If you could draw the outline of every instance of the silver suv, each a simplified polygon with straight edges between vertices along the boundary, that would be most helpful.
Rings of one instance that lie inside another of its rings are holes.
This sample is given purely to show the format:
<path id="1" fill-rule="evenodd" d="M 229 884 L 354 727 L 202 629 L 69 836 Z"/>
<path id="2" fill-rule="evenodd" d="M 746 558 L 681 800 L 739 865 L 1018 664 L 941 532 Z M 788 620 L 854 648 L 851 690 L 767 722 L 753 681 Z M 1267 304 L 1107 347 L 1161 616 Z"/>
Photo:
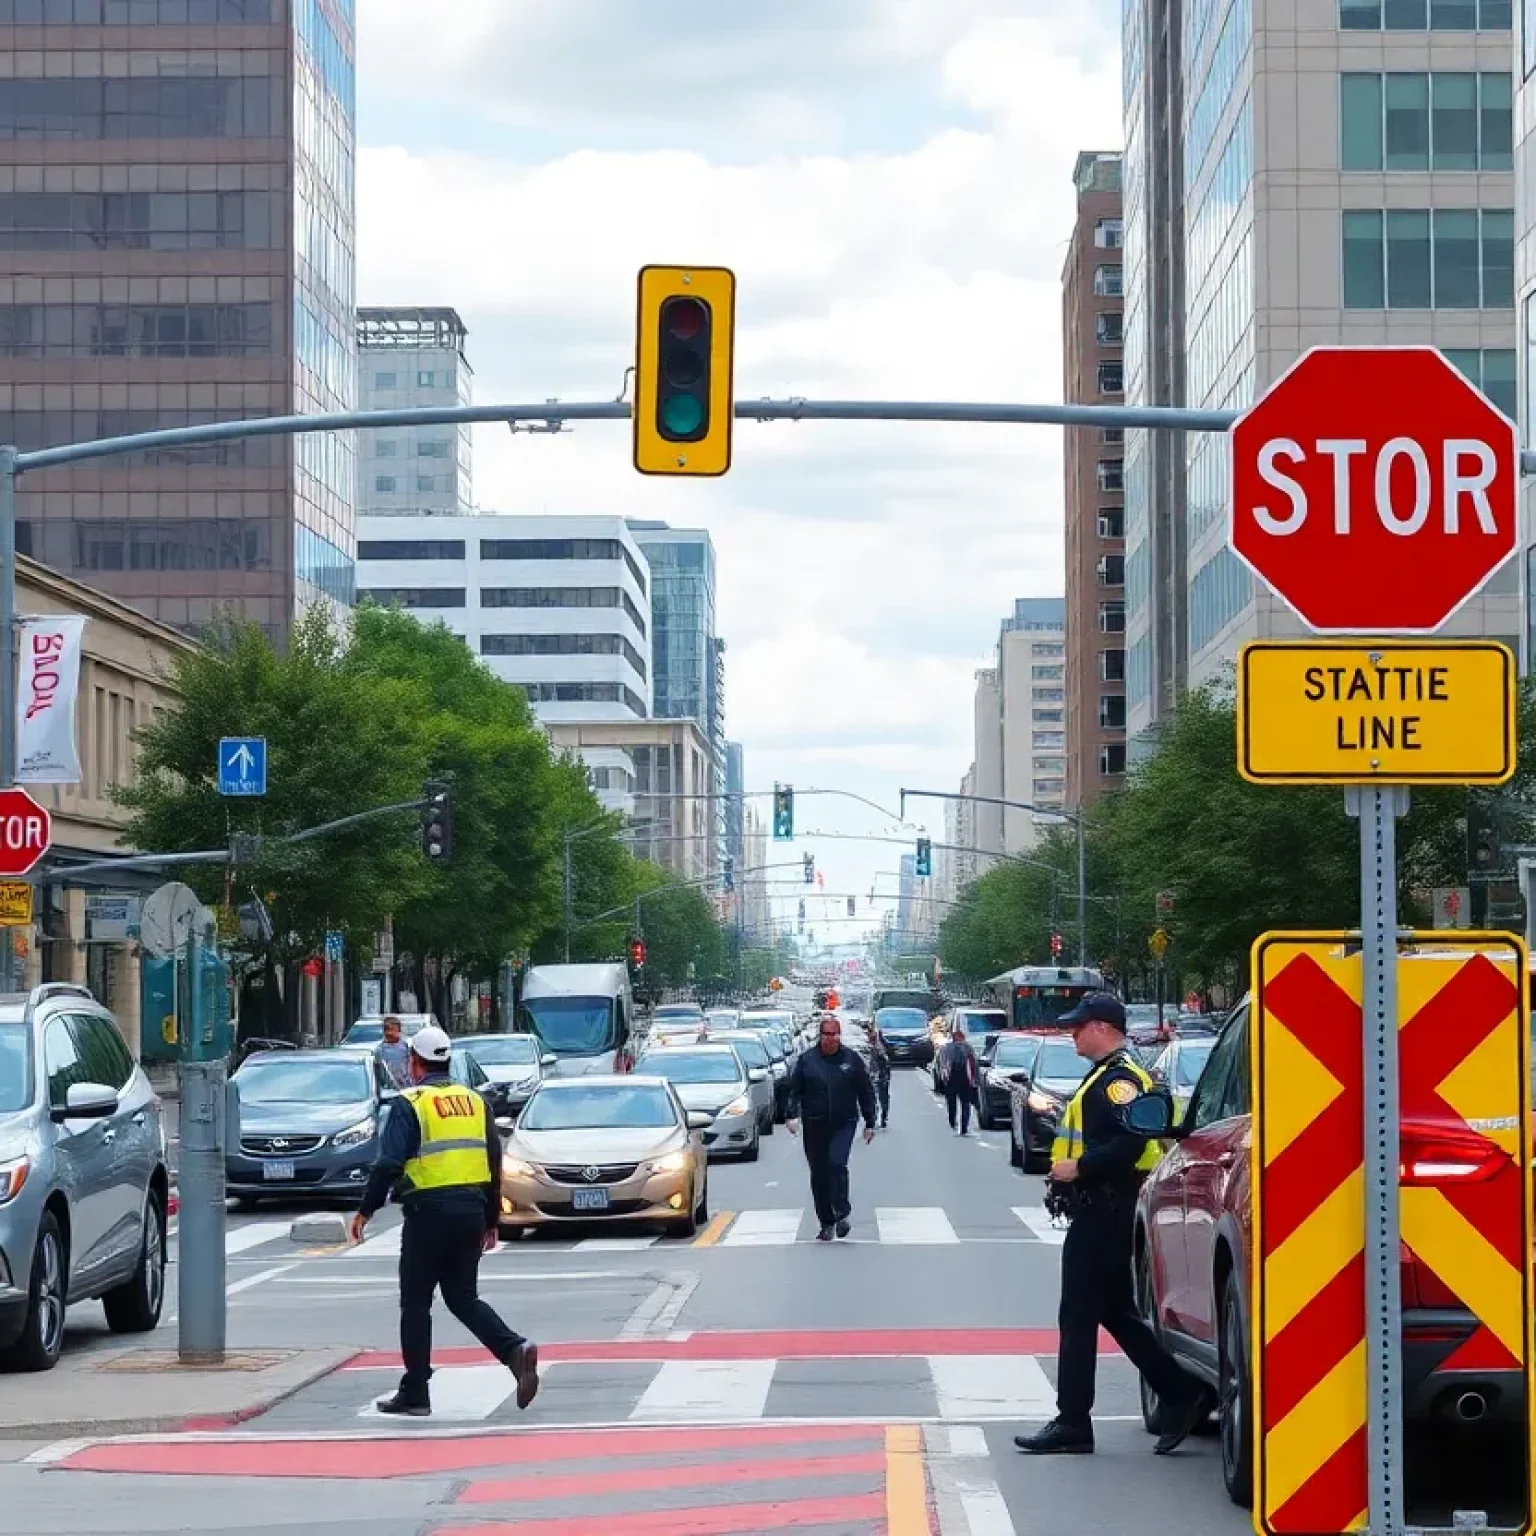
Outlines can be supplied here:
<path id="1" fill-rule="evenodd" d="M 108 1012 L 80 985 L 48 982 L 26 995 L 0 996 L 0 1369 L 43 1370 L 53 1367 L 62 1349 L 66 1305 L 101 1298 L 110 1328 L 123 1333 L 151 1331 L 158 1323 L 164 1293 L 168 1188 L 165 1142 L 159 1102 Z"/>

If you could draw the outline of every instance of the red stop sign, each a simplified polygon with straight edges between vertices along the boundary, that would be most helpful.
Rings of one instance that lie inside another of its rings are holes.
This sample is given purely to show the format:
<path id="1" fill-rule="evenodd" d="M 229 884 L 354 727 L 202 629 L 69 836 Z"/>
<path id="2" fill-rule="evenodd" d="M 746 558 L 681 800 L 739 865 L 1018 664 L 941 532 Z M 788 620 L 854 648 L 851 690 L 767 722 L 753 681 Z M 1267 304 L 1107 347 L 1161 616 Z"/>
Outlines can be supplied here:
<path id="1" fill-rule="evenodd" d="M 1518 435 L 1515 426 L 1432 347 L 1351 348 L 1317 347 L 1302 356 L 1233 427 L 1230 547 L 1316 631 L 1412 635 L 1436 630 L 1517 548 Z"/>
<path id="2" fill-rule="evenodd" d="M 47 851 L 51 842 L 51 819 L 49 811 L 37 802 L 22 788 L 0 789 L 0 876 L 18 876 L 30 872 Z"/>

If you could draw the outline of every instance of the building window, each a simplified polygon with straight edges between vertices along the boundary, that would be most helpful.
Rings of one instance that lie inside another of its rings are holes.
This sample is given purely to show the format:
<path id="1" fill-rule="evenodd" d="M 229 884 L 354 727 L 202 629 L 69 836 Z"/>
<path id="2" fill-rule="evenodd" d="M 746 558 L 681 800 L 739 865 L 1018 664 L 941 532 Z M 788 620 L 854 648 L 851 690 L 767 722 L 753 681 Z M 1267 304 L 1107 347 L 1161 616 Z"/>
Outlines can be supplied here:
<path id="1" fill-rule="evenodd" d="M 522 560 L 612 560 L 623 559 L 643 595 L 648 591 L 645 574 L 626 546 L 621 541 L 602 539 L 519 539 L 515 540 L 481 540 L 480 552 L 481 560 L 513 561 Z"/>
<path id="2" fill-rule="evenodd" d="M 1221 631 L 1247 607 L 1252 597 L 1252 582 L 1247 567 L 1226 549 L 1221 549 L 1196 572 L 1190 583 L 1188 628 L 1190 652 L 1193 656 L 1211 643 Z"/>
<path id="3" fill-rule="evenodd" d="M 1059 665 L 1032 665 L 1031 670 L 1031 676 L 1034 681 L 1048 682 L 1060 680 L 1064 677 L 1064 668 Z"/>
<path id="4" fill-rule="evenodd" d="M 1120 602 L 1108 602 L 1099 604 L 1098 626 L 1101 633 L 1123 633 L 1125 626 L 1125 611 L 1124 604 Z"/>
<path id="5" fill-rule="evenodd" d="M 375 560 L 464 560 L 466 547 L 464 540 L 359 540 L 357 547 L 358 561 Z"/>
<path id="6" fill-rule="evenodd" d="M 1064 778 L 1055 776 L 1048 777 L 1037 777 L 1033 779 L 1033 793 L 1036 798 L 1047 796 L 1056 796 L 1062 794 L 1065 788 Z"/>
<path id="7" fill-rule="evenodd" d="M 1097 221 L 1094 232 L 1094 243 L 1096 247 L 1104 249 L 1119 249 L 1123 244 L 1123 221 L 1117 218 L 1107 218 Z"/>
<path id="8" fill-rule="evenodd" d="M 1064 703 L 1065 699 L 1063 688 L 1037 687 L 1032 688 L 1032 698 L 1035 705 L 1042 704 Z"/>
<path id="9" fill-rule="evenodd" d="M 480 646 L 482 655 L 517 656 L 589 655 L 622 655 L 644 681 L 648 672 L 644 657 L 628 640 L 617 634 L 568 634 L 490 634 L 482 636 Z"/>
<path id="10" fill-rule="evenodd" d="M 417 373 L 417 387 L 422 388 L 436 388 L 436 375 L 434 371 L 424 370 Z"/>
<path id="11" fill-rule="evenodd" d="M 397 485 L 396 479 L 392 476 L 381 475 L 375 477 L 374 488 L 376 493 L 392 493 L 396 491 Z"/>
<path id="12" fill-rule="evenodd" d="M 1100 432 L 1099 441 L 1105 445 L 1124 445 L 1124 428 L 1102 428 Z"/>
<path id="13" fill-rule="evenodd" d="M 375 374 L 374 381 L 375 388 L 379 390 L 392 390 L 396 388 L 396 373 L 392 371 L 380 371 Z"/>
<path id="14" fill-rule="evenodd" d="M 1124 585 L 1124 575 L 1125 557 L 1119 553 L 1102 556 L 1097 565 L 1097 577 L 1099 586 L 1119 587 Z"/>
<path id="15" fill-rule="evenodd" d="M 1100 297 L 1123 297 L 1123 268 L 1118 264 L 1101 264 L 1095 268 L 1093 279 L 1093 294 Z"/>
<path id="16" fill-rule="evenodd" d="M 1339 0 L 1340 29 L 1345 30 L 1370 31 L 1510 31 L 1512 26 L 1511 0 Z"/>
<path id="17" fill-rule="evenodd" d="M 97 357 L 194 358 L 268 356 L 273 352 L 272 307 L 268 302 L 204 304 L 32 304 L 0 305 L 0 355 L 15 357 Z"/>
<path id="18" fill-rule="evenodd" d="M 416 482 L 418 494 L 433 494 L 437 489 L 437 479 L 432 476 L 418 476 Z"/>
<path id="19" fill-rule="evenodd" d="M 647 634 L 645 620 L 627 593 L 618 588 L 539 587 L 535 588 L 481 588 L 481 607 L 623 608 L 643 637 Z"/>
<path id="20" fill-rule="evenodd" d="M 41 538 L 34 540 L 34 525 L 24 520 L 16 526 L 19 552 L 41 558 L 52 554 L 54 565 L 84 571 L 114 571 L 269 570 L 271 566 L 271 523 L 260 519 L 88 520 L 80 519 L 59 524 L 45 523 L 35 529 Z M 61 540 L 51 548 L 56 530 Z"/>
<path id="21" fill-rule="evenodd" d="M 1517 395 L 1515 349 L 1511 348 L 1467 349 L 1448 349 L 1442 349 L 1444 356 L 1513 421 L 1517 415 Z"/>
<path id="22" fill-rule="evenodd" d="M 1065 657 L 1065 645 L 1035 642 L 1030 647 L 1033 660 L 1047 659 Z"/>
<path id="23" fill-rule="evenodd" d="M 1099 394 L 1123 395 L 1123 366 L 1120 361 L 1100 363 L 1097 368 Z"/>
<path id="24" fill-rule="evenodd" d="M 378 439 L 374 445 L 374 456 L 378 458 L 396 458 L 398 445 L 394 440 Z"/>
<path id="25" fill-rule="evenodd" d="M 1124 730 L 1126 723 L 1126 701 L 1124 695 L 1101 695 L 1099 700 L 1098 721 L 1101 729 L 1116 730 Z"/>
<path id="26" fill-rule="evenodd" d="M 623 703 L 635 716 L 643 718 L 647 715 L 644 700 L 626 685 L 608 683 L 577 683 L 525 682 L 516 685 L 522 688 L 530 703 Z"/>
<path id="27" fill-rule="evenodd" d="M 1064 719 L 1064 711 L 1060 709 L 1044 708 L 1037 708 L 1032 709 L 1032 719 L 1035 724 L 1039 725 L 1062 724 Z M 1035 690 L 1038 698 L 1039 690 Z"/>
<path id="28" fill-rule="evenodd" d="M 1412 170 L 1506 170 L 1512 167 L 1512 75 L 1502 72 L 1370 73 L 1343 73 L 1340 78 L 1341 168 L 1347 171 Z"/>
<path id="29" fill-rule="evenodd" d="M 1120 508 L 1100 508 L 1097 514 L 1097 534 L 1100 539 L 1122 539 L 1124 535 L 1124 511 Z"/>
<path id="30" fill-rule="evenodd" d="M 1122 743 L 1110 743 L 1099 748 L 1099 771 L 1102 776 L 1119 776 L 1125 774 L 1126 764 L 1126 745 Z"/>
<path id="31" fill-rule="evenodd" d="M 1110 648 L 1099 651 L 1099 672 L 1100 680 L 1106 682 L 1124 682 L 1126 674 L 1125 663 L 1126 654 L 1124 648 Z"/>
<path id="32" fill-rule="evenodd" d="M 442 587 L 410 587 L 359 589 L 359 600 L 371 601 L 385 607 L 397 607 L 405 609 L 458 609 L 466 607 L 466 589 Z"/>
<path id="33" fill-rule="evenodd" d="M 1065 732 L 1041 731 L 1037 730 L 1032 733 L 1032 745 L 1035 752 L 1046 751 L 1060 751 L 1065 749 Z"/>
<path id="34" fill-rule="evenodd" d="M 1097 461 L 1097 481 L 1099 490 L 1107 492 L 1118 492 L 1124 490 L 1124 472 L 1123 461 L 1119 459 Z"/>
<path id="35" fill-rule="evenodd" d="M 0 80 L 0 141 L 109 141 L 191 139 L 268 139 L 283 121 L 281 75 L 247 77 L 216 75 L 199 71 L 148 77 L 67 76 Z M 11 12 L 4 25 L 22 23 L 8 4 L 0 13 Z"/>
<path id="36" fill-rule="evenodd" d="M 1432 210 L 1345 210 L 1342 225 L 1344 306 L 1353 309 L 1502 309 L 1513 308 L 1513 210 L 1439 208 Z"/>
<path id="37" fill-rule="evenodd" d="M 1096 314 L 1095 324 L 1097 341 L 1101 344 L 1118 346 L 1123 344 L 1123 313 L 1119 311 L 1101 311 Z"/>
<path id="38" fill-rule="evenodd" d="M 417 442 L 417 457 L 422 458 L 447 459 L 453 456 L 453 440 L 428 440 Z"/>

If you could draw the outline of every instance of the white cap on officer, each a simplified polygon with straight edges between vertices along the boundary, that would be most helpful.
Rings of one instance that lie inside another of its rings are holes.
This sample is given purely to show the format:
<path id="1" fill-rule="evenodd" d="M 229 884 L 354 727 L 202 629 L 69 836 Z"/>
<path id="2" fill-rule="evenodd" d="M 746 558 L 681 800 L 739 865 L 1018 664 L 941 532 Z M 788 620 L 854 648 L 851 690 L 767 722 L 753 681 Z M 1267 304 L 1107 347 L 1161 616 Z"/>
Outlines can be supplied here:
<path id="1" fill-rule="evenodd" d="M 452 1049 L 451 1040 L 445 1031 L 434 1025 L 428 1025 L 416 1032 L 409 1040 L 410 1050 L 424 1063 L 431 1065 L 442 1065 L 449 1062 Z"/>

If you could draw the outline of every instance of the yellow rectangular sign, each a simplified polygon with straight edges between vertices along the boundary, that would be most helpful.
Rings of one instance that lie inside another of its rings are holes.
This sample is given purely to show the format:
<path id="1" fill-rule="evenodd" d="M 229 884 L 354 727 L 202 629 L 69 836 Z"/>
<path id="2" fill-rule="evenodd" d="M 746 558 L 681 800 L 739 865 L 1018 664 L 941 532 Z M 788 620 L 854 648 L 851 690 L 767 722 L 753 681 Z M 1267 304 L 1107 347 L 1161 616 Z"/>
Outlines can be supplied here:
<path id="1" fill-rule="evenodd" d="M 0 927 L 11 927 L 28 926 L 32 921 L 32 885 L 23 881 L 2 881 L 0 885 Z"/>
<path id="2" fill-rule="evenodd" d="M 1237 720 L 1239 772 L 1249 782 L 1299 785 L 1389 783 L 1501 784 L 1512 778 L 1516 764 L 1516 663 L 1509 647 L 1491 641 L 1255 641 L 1244 646 L 1239 658 Z"/>

